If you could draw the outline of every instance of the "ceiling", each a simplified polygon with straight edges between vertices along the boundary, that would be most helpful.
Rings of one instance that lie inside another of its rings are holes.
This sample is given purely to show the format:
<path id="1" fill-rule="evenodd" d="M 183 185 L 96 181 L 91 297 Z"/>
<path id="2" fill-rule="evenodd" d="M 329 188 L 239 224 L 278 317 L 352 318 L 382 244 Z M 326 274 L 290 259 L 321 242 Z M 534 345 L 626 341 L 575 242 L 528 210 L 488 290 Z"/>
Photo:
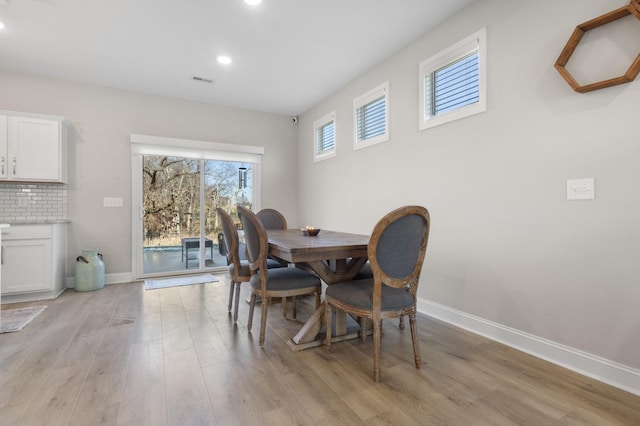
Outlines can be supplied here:
<path id="1" fill-rule="evenodd" d="M 288 115 L 300 114 L 362 73 L 407 45 L 473 1 L 472 0 L 265 0 L 258 6 L 249 6 L 242 0 L 0 0 L 0 20 L 6 27 L 0 31 L 0 69 L 10 70 L 195 101 Z M 233 62 L 225 67 L 219 64 L 215 57 L 225 54 L 231 57 Z M 210 83 L 194 81 L 194 76 L 214 81 Z"/>

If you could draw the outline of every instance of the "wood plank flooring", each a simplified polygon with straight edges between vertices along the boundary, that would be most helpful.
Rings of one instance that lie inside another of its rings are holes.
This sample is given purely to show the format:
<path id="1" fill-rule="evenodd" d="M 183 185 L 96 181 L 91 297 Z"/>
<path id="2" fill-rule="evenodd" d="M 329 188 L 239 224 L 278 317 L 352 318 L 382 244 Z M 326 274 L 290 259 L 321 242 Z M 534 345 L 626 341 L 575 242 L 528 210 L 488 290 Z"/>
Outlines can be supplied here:
<path id="1" fill-rule="evenodd" d="M 221 274 L 220 282 L 147 291 L 141 283 L 109 285 L 100 291 L 84 293 L 67 291 L 56 300 L 8 305 L 2 308 L 47 304 L 48 308 L 21 332 L 0 335 L 0 425 L 251 425 L 255 424 L 346 425 L 430 425 L 640 425 L 640 398 L 423 315 L 418 320 L 423 369 L 415 369 L 409 329 L 399 330 L 396 322 L 385 322 L 382 343 L 382 380 L 378 385 L 372 380 L 372 347 L 370 338 L 364 343 L 357 340 L 333 344 L 331 354 L 319 347 L 294 354 L 285 343 L 303 323 L 282 318 L 279 302 L 270 307 L 264 350 L 258 347 L 260 308 L 256 309 L 253 332 L 246 331 L 248 306 L 241 301 L 238 325 L 234 325 L 227 311 L 228 280 Z M 298 319 L 304 321 L 313 312 L 313 297 L 299 301 Z M 245 284 L 241 300 L 248 296 Z"/>

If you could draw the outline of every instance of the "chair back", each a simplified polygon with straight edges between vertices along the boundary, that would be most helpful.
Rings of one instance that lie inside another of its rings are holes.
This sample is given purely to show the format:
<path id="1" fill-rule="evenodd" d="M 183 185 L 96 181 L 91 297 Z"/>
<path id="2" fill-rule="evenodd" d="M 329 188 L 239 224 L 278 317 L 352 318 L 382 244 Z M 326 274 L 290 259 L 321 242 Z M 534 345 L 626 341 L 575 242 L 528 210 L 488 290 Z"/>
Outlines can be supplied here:
<path id="1" fill-rule="evenodd" d="M 227 258 L 228 265 L 233 264 L 238 271 L 240 269 L 239 240 L 237 232 L 237 228 L 231 217 L 227 212 L 220 208 L 217 208 L 216 211 L 221 221 L 223 238 L 226 250 L 224 254 Z"/>
<path id="2" fill-rule="evenodd" d="M 426 208 L 419 206 L 405 206 L 390 212 L 377 222 L 372 233 L 368 247 L 368 255 L 375 284 L 382 283 L 395 288 L 408 287 L 411 293 L 415 298 L 420 275 L 426 252 L 430 226 L 430 216 Z"/>
<path id="3" fill-rule="evenodd" d="M 268 238 L 265 228 L 255 213 L 244 207 L 238 205 L 238 214 L 242 224 L 250 267 L 252 271 L 260 270 L 267 274 L 266 262 L 268 251 Z"/>
<path id="4" fill-rule="evenodd" d="M 268 209 L 263 209 L 258 212 L 257 216 L 262 223 L 265 229 L 287 229 L 287 223 L 285 217 L 278 211 L 274 209 L 266 208 Z"/>

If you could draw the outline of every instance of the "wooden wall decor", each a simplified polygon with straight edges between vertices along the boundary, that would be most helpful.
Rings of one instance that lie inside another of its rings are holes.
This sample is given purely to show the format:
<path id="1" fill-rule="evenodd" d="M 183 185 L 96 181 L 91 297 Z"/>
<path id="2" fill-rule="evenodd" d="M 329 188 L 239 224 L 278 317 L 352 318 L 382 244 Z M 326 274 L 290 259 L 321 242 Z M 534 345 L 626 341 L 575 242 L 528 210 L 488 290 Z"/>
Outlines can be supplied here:
<path id="1" fill-rule="evenodd" d="M 565 68 L 571 56 L 587 31 L 607 24 L 627 16 L 634 15 L 640 21 L 640 0 L 631 0 L 629 5 L 625 6 L 583 23 L 577 26 L 558 58 L 554 66 L 571 87 L 577 92 L 582 93 L 588 92 L 633 81 L 640 72 L 640 53 L 638 55 L 624 75 L 610 79 L 585 85 L 580 85 Z"/>

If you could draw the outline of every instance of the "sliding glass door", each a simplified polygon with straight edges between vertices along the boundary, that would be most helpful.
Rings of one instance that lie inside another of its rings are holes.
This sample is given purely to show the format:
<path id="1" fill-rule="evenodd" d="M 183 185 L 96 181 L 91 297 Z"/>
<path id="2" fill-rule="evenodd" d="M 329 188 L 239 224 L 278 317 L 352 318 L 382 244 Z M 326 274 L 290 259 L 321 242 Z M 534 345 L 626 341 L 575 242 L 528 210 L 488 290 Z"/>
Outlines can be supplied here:
<path id="1" fill-rule="evenodd" d="M 237 145 L 140 135 L 131 135 L 132 175 L 132 279 L 137 279 L 223 270 L 227 268 L 220 223 L 215 209 L 221 207 L 237 221 L 237 206 L 241 205 L 256 209 L 260 209 L 260 166 L 263 148 L 249 145 Z"/>
<path id="2" fill-rule="evenodd" d="M 215 208 L 222 207 L 235 218 L 237 205 L 252 206 L 252 181 L 251 164 L 242 162 L 209 160 L 163 155 L 142 155 L 143 209 L 142 225 L 143 239 L 143 274 L 148 275 L 185 273 L 226 267 L 221 228 Z"/>

